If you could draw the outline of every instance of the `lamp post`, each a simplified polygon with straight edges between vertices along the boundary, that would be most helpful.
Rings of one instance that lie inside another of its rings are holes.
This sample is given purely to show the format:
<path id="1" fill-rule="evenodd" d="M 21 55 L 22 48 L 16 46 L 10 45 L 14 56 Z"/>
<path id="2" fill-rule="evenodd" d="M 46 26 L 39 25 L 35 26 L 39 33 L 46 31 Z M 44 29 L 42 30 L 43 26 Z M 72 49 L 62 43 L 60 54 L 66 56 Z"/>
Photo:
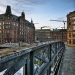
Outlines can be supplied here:
<path id="1" fill-rule="evenodd" d="M 60 27 L 62 28 L 61 32 L 62 38 L 62 42 L 63 40 L 63 28 L 65 27 Z"/>
<path id="2" fill-rule="evenodd" d="M 37 42 L 37 35 L 35 33 L 35 42 Z M 40 24 L 38 23 L 33 23 L 36 24 Z"/>

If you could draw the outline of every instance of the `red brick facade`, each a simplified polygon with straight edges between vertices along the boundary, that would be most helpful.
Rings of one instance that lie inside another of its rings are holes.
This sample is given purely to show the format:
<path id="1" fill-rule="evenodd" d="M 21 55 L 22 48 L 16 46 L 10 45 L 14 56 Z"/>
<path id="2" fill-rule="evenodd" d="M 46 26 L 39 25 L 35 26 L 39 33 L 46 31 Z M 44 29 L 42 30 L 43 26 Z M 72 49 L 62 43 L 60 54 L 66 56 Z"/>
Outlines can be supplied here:
<path id="1" fill-rule="evenodd" d="M 60 41 L 67 42 L 67 29 L 54 29 L 53 31 L 49 29 L 38 29 L 34 32 L 36 32 L 36 40 L 41 41 L 39 42 L 52 41 Z"/>
<path id="2" fill-rule="evenodd" d="M 67 42 L 67 29 L 53 29 L 55 30 L 51 31 L 51 40 L 56 41 L 60 41 Z"/>
<path id="3" fill-rule="evenodd" d="M 71 12 L 68 14 L 67 15 L 67 42 L 68 46 L 75 46 L 75 11 Z"/>
<path id="4" fill-rule="evenodd" d="M 3 44 L 1 43 L 11 42 L 15 42 L 13 43 L 18 42 L 24 42 L 31 43 L 35 42 L 35 34 L 34 36 L 35 32 L 35 28 L 33 22 L 29 22 L 29 21 L 26 23 L 27 20 L 25 20 L 25 15 L 23 11 L 21 14 L 22 15 L 18 17 L 18 16 L 12 14 L 11 11 L 11 7 L 9 6 L 7 6 L 6 11 L 5 13 L 0 15 L 0 43 Z"/>

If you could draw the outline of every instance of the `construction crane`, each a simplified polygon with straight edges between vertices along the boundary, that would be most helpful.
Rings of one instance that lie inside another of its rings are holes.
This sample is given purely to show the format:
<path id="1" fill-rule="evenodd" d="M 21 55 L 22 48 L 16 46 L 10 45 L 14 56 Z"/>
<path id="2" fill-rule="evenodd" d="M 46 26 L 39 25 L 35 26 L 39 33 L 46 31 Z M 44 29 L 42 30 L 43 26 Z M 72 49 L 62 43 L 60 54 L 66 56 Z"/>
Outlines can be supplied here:
<path id="1" fill-rule="evenodd" d="M 60 20 L 49 20 L 52 21 L 63 22 L 64 24 L 64 30 L 65 28 L 65 22 L 66 22 L 68 21 Z"/>

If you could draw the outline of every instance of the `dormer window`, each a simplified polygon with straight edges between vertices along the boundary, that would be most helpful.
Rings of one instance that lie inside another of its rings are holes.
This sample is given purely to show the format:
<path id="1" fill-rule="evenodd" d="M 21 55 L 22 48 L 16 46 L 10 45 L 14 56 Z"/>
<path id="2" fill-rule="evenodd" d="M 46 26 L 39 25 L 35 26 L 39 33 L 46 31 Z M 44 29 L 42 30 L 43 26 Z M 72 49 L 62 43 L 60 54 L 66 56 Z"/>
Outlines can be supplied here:
<path id="1" fill-rule="evenodd" d="M 3 17 L 1 17 L 1 20 L 3 20 Z"/>
<path id="2" fill-rule="evenodd" d="M 12 18 L 13 21 L 16 19 Z"/>
<path id="3" fill-rule="evenodd" d="M 18 21 L 18 19 L 15 20 Z"/>
<path id="4" fill-rule="evenodd" d="M 9 16 L 8 14 L 8 18 L 9 20 Z"/>

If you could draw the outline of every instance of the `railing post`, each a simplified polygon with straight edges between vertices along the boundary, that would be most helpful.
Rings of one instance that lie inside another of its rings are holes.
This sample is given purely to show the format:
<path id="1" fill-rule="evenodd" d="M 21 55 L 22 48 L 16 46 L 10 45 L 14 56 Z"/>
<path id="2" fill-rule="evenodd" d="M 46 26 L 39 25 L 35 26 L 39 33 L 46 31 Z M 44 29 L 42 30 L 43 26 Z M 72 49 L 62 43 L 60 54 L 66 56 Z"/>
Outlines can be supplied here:
<path id="1" fill-rule="evenodd" d="M 23 67 L 23 75 L 27 75 L 27 65 L 26 63 Z"/>
<path id="2" fill-rule="evenodd" d="M 34 59 L 33 50 L 30 54 L 30 75 L 34 75 Z"/>
<path id="3" fill-rule="evenodd" d="M 55 46 L 55 53 L 57 53 L 57 45 L 58 45 L 56 41 Z"/>
<path id="4" fill-rule="evenodd" d="M 49 53 L 48 51 L 49 55 L 48 53 L 49 57 L 49 64 L 51 61 L 51 44 L 49 44 L 49 51 L 48 49 Z M 50 75 L 51 73 L 51 64 L 47 72 L 47 75 Z"/>

